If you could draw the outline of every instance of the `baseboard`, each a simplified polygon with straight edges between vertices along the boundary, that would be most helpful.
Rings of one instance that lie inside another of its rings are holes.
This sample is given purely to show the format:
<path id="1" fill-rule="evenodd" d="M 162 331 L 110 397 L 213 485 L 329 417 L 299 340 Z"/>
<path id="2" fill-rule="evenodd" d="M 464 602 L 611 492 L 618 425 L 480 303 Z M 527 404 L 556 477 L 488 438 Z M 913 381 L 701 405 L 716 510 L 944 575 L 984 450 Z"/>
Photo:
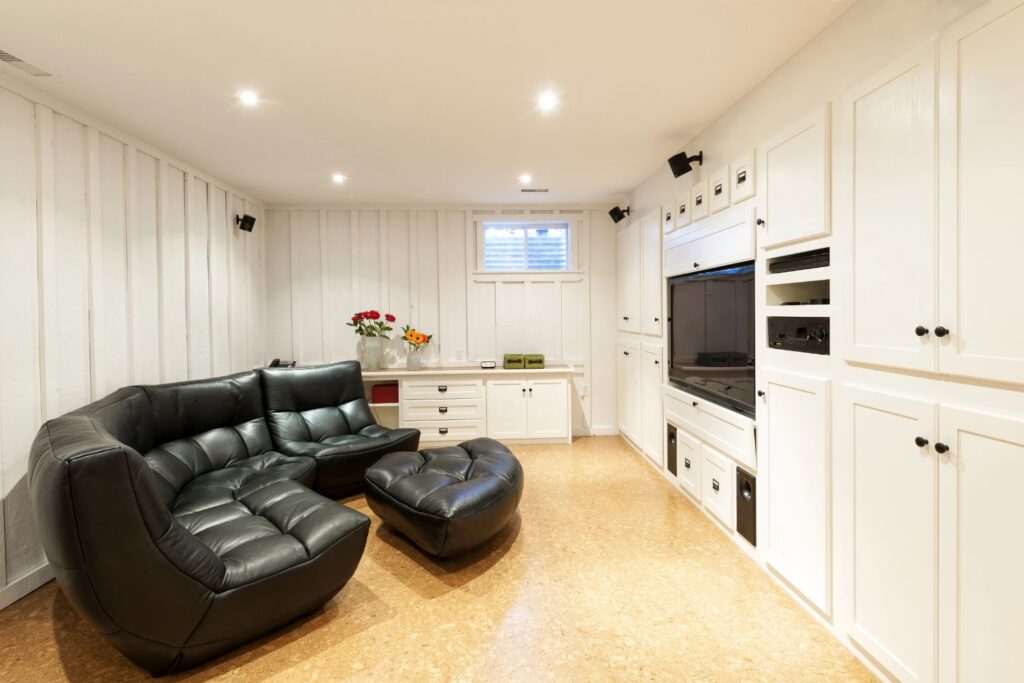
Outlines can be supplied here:
<path id="1" fill-rule="evenodd" d="M 38 588 L 53 578 L 51 567 L 47 563 L 21 576 L 0 590 L 0 611 Z"/>
<path id="2" fill-rule="evenodd" d="M 598 426 L 600 427 L 595 427 L 590 430 L 590 436 L 614 436 L 619 434 L 619 430 L 613 426 Z"/>

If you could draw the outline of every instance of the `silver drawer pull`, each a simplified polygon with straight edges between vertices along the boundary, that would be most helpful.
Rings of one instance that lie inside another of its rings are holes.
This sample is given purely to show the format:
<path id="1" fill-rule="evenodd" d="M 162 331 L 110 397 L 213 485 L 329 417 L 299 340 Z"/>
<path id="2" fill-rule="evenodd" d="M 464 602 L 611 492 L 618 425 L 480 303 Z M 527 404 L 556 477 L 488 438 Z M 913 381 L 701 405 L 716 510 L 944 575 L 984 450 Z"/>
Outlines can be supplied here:
<path id="1" fill-rule="evenodd" d="M 449 430 L 447 427 L 441 427 L 440 429 L 439 427 L 439 432 L 442 436 L 443 435 L 447 434 Z"/>
<path id="2" fill-rule="evenodd" d="M 444 385 L 439 385 L 437 388 L 440 393 L 444 393 L 448 391 L 448 387 Z"/>
<path id="3" fill-rule="evenodd" d="M 438 408 L 439 413 L 444 414 L 448 413 L 448 407 L 444 406 Z"/>
<path id="4" fill-rule="evenodd" d="M 689 459 L 688 458 L 684 458 L 684 465 L 686 469 L 690 469 L 691 467 L 691 463 Z"/>
<path id="5" fill-rule="evenodd" d="M 718 491 L 720 490 L 720 485 L 718 480 L 716 479 L 712 479 L 712 486 L 713 490 L 717 492 Z"/>

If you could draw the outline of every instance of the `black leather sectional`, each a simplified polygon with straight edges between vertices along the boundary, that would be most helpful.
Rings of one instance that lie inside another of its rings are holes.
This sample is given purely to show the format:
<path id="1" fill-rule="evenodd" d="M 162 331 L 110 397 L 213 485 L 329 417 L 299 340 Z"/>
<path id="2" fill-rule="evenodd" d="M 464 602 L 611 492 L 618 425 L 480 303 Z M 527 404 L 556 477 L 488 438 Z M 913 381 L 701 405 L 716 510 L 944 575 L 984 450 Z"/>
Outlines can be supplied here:
<path id="1" fill-rule="evenodd" d="M 365 401 L 359 363 L 346 362 L 313 368 L 260 370 L 219 378 L 165 385 L 127 387 L 91 405 L 43 424 L 32 448 L 29 477 L 36 527 L 60 587 L 79 613 L 132 661 L 158 675 L 181 669 L 215 656 L 320 607 L 344 586 L 358 565 L 368 534 L 369 518 L 322 495 L 337 496 L 360 487 L 366 467 L 388 452 L 417 449 L 419 437 L 417 430 L 388 430 L 376 424 Z"/>

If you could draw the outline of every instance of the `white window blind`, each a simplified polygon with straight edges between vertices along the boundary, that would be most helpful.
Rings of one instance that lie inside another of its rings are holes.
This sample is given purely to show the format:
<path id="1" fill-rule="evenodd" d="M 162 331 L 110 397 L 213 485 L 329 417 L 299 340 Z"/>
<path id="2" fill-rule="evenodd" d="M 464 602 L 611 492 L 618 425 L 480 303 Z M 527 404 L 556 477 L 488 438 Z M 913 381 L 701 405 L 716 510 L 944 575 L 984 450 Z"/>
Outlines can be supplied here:
<path id="1" fill-rule="evenodd" d="M 483 266 L 485 271 L 565 271 L 570 269 L 569 234 L 569 223 L 485 223 L 483 232 L 484 246 Z"/>

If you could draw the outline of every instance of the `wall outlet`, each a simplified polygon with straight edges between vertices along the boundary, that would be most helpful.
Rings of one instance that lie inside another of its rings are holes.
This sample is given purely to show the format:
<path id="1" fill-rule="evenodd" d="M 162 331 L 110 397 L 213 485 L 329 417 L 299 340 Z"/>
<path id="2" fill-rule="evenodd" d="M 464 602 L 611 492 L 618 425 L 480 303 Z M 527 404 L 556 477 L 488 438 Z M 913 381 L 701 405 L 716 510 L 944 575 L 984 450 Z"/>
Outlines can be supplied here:
<path id="1" fill-rule="evenodd" d="M 455 361 L 464 361 L 466 356 L 464 349 L 459 348 L 455 350 Z"/>

